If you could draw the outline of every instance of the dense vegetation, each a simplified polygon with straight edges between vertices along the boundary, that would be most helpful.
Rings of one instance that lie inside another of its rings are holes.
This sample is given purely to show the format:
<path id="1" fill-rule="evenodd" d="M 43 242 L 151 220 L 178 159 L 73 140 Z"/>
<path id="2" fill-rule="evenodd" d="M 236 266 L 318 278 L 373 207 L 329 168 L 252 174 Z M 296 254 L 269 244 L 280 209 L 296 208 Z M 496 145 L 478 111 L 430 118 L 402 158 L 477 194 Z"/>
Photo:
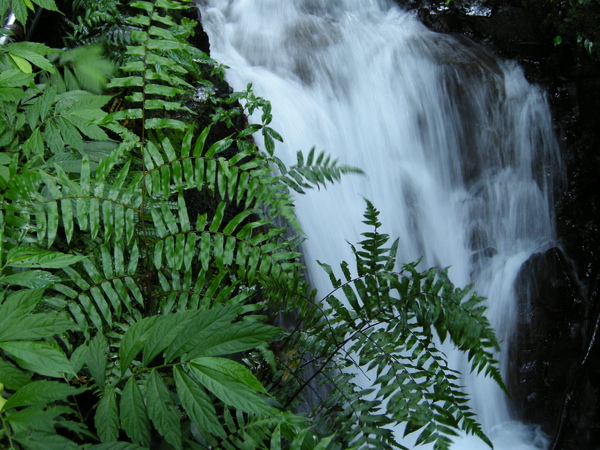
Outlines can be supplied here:
<path id="1" fill-rule="evenodd" d="M 465 289 L 455 288 L 440 269 L 418 271 L 417 263 L 399 264 L 395 257 L 399 243 L 380 233 L 377 208 L 366 201 L 364 239 L 353 248 L 355 264 L 341 263 L 339 273 L 323 262 L 332 284 L 332 291 L 323 299 L 305 282 L 298 249 L 301 231 L 294 216 L 293 194 L 339 180 L 343 174 L 360 172 L 313 150 L 298 154 L 297 164 L 288 168 L 275 156 L 276 142 L 282 139 L 270 126 L 270 104 L 251 92 L 229 92 L 222 81 L 224 68 L 189 43 L 196 24 L 185 15 L 190 6 L 186 1 L 158 0 L 152 1 L 79 3 L 83 11 L 65 38 L 73 48 L 61 51 L 36 42 L 12 42 L 0 47 L 0 229 L 0 448 L 141 448 L 308 449 L 401 448 L 390 428 L 403 424 L 407 433 L 417 432 L 419 442 L 434 442 L 437 449 L 446 449 L 459 429 L 488 441 L 470 410 L 455 371 L 449 367 L 437 343 L 448 339 L 468 355 L 472 368 L 502 383 L 494 356 L 499 344 L 484 314 L 483 299 Z M 35 4 L 55 10 L 54 1 L 2 0 L 0 13 L 12 9 L 23 24 Z M 307 392 L 321 383 L 326 394 L 301 415 Z M 373 381 L 373 390 L 356 386 L 353 373 L 366 370 Z M 248 125 L 245 116 L 259 110 L 263 122 Z M 261 132 L 266 148 L 258 149 L 251 136 Z"/>
<path id="2" fill-rule="evenodd" d="M 543 16 L 544 25 L 549 28 L 556 30 L 556 36 L 554 40 L 555 45 L 560 45 L 565 41 L 572 44 L 576 44 L 585 50 L 588 55 L 598 64 L 600 58 L 597 46 L 600 44 L 600 25 L 597 20 L 600 14 L 600 1 L 596 0 L 558 0 L 560 1 L 547 2 L 546 7 L 539 14 Z M 527 0 L 523 0 L 525 5 L 534 9 L 539 9 L 539 5 L 531 3 Z"/>

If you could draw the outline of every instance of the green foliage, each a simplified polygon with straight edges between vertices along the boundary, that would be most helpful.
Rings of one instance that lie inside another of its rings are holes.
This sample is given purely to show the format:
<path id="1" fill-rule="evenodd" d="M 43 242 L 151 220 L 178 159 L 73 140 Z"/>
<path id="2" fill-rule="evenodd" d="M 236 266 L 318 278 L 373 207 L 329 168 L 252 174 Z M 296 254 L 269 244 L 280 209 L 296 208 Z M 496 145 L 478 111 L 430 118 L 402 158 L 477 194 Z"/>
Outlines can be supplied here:
<path id="1" fill-rule="evenodd" d="M 74 20 L 71 24 L 71 30 L 65 40 L 69 45 L 77 47 L 92 45 L 100 45 L 111 58 L 119 63 L 123 61 L 122 49 L 132 42 L 131 32 L 136 27 L 127 22 L 127 15 L 122 12 L 121 2 L 113 0 L 92 1 L 88 0 L 77 0 L 72 2 Z"/>
<path id="2" fill-rule="evenodd" d="M 27 19 L 30 13 L 34 11 L 37 6 L 51 11 L 59 11 L 54 0 L 0 0 L 0 18 L 6 18 L 8 11 L 12 11 L 17 19 L 22 25 L 23 27 L 27 26 Z"/>
<path id="3" fill-rule="evenodd" d="M 541 4 L 530 0 L 521 0 L 521 5 L 529 10 L 533 16 L 537 18 L 542 27 L 543 33 L 553 39 L 554 46 L 567 46 L 570 52 L 574 50 L 574 55 L 578 65 L 590 60 L 596 65 L 600 58 L 596 47 L 600 41 L 600 26 L 597 19 L 600 13 L 600 0 L 549 0 Z"/>
<path id="4" fill-rule="evenodd" d="M 405 424 L 405 435 L 419 430 L 417 443 L 434 443 L 435 449 L 447 449 L 459 429 L 474 434 L 491 446 L 467 404 L 467 399 L 458 382 L 459 374 L 447 365 L 446 357 L 437 347 L 449 338 L 455 346 L 467 354 L 473 370 L 491 376 L 504 388 L 494 355 L 500 346 L 484 313 L 483 299 L 475 294 L 469 295 L 470 288 L 463 289 L 455 288 L 447 277 L 446 271 L 431 269 L 424 272 L 416 271 L 417 263 L 404 265 L 401 271 L 396 271 L 397 239 L 390 248 L 385 247 L 390 237 L 379 232 L 378 210 L 368 201 L 363 223 L 373 227 L 373 231 L 363 233 L 365 239 L 352 249 L 356 259 L 356 267 L 353 272 L 345 261 L 341 264 L 342 278 L 338 277 L 329 265 L 320 263 L 328 274 L 334 290 L 325 299 L 322 318 L 305 331 L 308 350 L 323 356 L 323 370 L 334 389 L 331 396 L 324 402 L 317 416 L 337 432 L 345 448 L 352 446 L 363 448 L 405 448 L 396 442 L 390 427 Z M 374 389 L 359 388 L 355 379 L 357 371 L 364 373 Z"/>
<path id="5" fill-rule="evenodd" d="M 12 393 L 8 399 L 0 398 L 0 416 L 2 423 L 2 433 L 13 446 L 17 443 L 27 448 L 39 447 L 43 441 L 70 446 L 71 442 L 55 433 L 58 426 L 84 431 L 82 425 L 68 419 L 75 411 L 67 405 L 69 398 L 84 391 L 60 381 L 39 379 L 39 376 L 57 379 L 72 377 L 75 372 L 71 363 L 53 336 L 78 328 L 65 314 L 54 311 L 44 311 L 42 307 L 44 288 L 33 289 L 24 289 L 8 294 L 0 291 L 0 347 L 3 357 L 0 361 L 0 396 L 6 388 Z M 11 267 L 34 267 L 51 268 L 72 263 L 67 255 L 57 254 L 45 254 L 27 255 L 23 251 L 21 255 L 11 255 L 3 268 L 3 273 Z M 8 276 L 18 281 L 19 275 L 30 281 L 30 271 Z"/>
<path id="6" fill-rule="evenodd" d="M 335 290 L 320 307 L 303 277 L 297 237 L 288 237 L 288 227 L 300 231 L 294 213 L 292 190 L 299 192 L 339 180 L 342 174 L 361 172 L 312 149 L 306 157 L 299 151 L 296 164 L 288 168 L 273 154 L 281 136 L 269 126 L 272 119 L 269 102 L 247 91 L 223 94 L 214 83 L 225 70 L 188 42 L 193 33 L 192 23 L 179 13 L 191 5 L 182 0 L 133 1 L 118 17 L 129 36 L 116 76 L 96 45 L 61 51 L 36 43 L 15 43 L 0 47 L 0 337 L 0 443 L 10 448 L 76 448 L 97 443 L 93 448 L 136 448 L 313 449 L 398 446 L 386 425 L 408 423 L 407 431 L 422 429 L 420 440 L 444 448 L 458 428 L 485 437 L 465 404 L 466 400 L 433 337 L 449 338 L 470 357 L 474 369 L 500 380 L 491 352 L 498 347 L 479 298 L 452 286 L 444 273 L 417 271 L 414 263 L 395 273 L 397 243 L 386 250 L 387 236 L 378 234 L 377 212 L 369 203 L 365 222 L 376 229 L 354 251 L 357 258 L 356 276 L 342 263 L 343 281 L 325 264 Z M 297 395 L 307 386 L 300 361 L 302 354 L 311 354 L 333 393 L 310 419 L 293 413 Z M 349 368 L 357 365 L 376 374 L 375 395 L 358 387 Z M 273 327 L 275 315 L 291 315 L 303 324 L 300 332 Z M 245 124 L 241 114 L 261 113 L 261 123 Z M 110 12 L 120 4 L 105 0 L 97 8 Z M 255 146 L 252 136 L 261 132 L 266 151 Z M 102 36 L 107 30 L 89 29 L 90 36 Z M 90 25 L 92 14 L 78 25 Z"/>
<path id="7" fill-rule="evenodd" d="M 578 45 L 582 46 L 589 55 L 598 61 L 598 51 L 594 48 L 600 40 L 600 27 L 597 20 L 598 15 L 600 12 L 600 2 L 596 0 L 575 0 L 567 2 L 560 2 L 557 6 L 561 11 L 560 23 L 558 26 L 558 32 L 565 37 L 575 41 Z"/>

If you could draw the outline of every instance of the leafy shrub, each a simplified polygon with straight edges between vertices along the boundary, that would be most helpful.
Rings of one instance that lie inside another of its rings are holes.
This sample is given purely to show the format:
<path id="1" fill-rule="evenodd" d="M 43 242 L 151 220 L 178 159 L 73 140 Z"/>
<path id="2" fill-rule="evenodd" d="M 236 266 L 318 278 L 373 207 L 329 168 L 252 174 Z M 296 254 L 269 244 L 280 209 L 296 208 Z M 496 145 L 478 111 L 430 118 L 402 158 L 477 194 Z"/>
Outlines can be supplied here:
<path id="1" fill-rule="evenodd" d="M 303 278 L 297 237 L 288 237 L 288 227 L 300 232 L 294 213 L 292 193 L 338 181 L 343 174 L 359 172 L 313 150 L 288 169 L 273 153 L 279 134 L 270 127 L 270 103 L 248 91 L 216 94 L 211 79 L 221 76 L 224 69 L 187 42 L 194 30 L 188 21 L 176 22 L 177 11 L 190 7 L 185 1 L 134 1 L 123 18 L 130 33 L 122 64 L 106 86 L 113 95 L 103 95 L 103 79 L 112 68 L 92 46 L 62 52 L 30 41 L 0 47 L 0 203 L 0 337 L 1 443 L 12 448 L 139 448 L 302 448 L 399 447 L 386 425 L 408 422 L 407 432 L 421 429 L 420 440 L 446 449 L 457 427 L 485 438 L 466 405 L 455 372 L 448 368 L 432 337 L 449 338 L 472 359 L 473 368 L 501 381 L 491 352 L 498 347 L 478 296 L 456 288 L 434 269 L 420 274 L 413 264 L 396 273 L 395 245 L 386 250 L 387 236 L 378 233 L 377 211 L 369 202 L 364 221 L 374 228 L 354 252 L 357 258 L 356 276 L 342 263 L 343 281 L 325 264 L 336 293 L 342 293 L 346 300 L 329 295 L 322 304 Z M 294 413 L 297 396 L 310 383 L 299 362 L 309 354 L 333 392 L 309 419 Z M 370 401 L 347 368 L 357 363 L 376 373 L 377 394 Z M 297 331 L 274 327 L 274 315 L 296 316 Z M 242 111 L 262 110 L 262 124 L 244 124 Z M 264 136 L 265 152 L 258 149 L 250 137 L 259 131 Z M 203 97 L 195 100 L 199 82 L 205 87 Z"/>

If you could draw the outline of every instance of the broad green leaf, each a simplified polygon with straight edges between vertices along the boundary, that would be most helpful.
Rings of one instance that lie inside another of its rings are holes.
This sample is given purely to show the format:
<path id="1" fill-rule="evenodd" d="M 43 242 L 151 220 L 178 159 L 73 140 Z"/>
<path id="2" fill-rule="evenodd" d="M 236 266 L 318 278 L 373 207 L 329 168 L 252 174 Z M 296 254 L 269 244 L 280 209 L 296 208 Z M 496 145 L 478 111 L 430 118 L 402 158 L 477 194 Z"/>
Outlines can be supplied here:
<path id="1" fill-rule="evenodd" d="M 140 76 L 130 76 L 126 77 L 122 77 L 116 78 L 112 80 L 108 83 L 107 87 L 111 88 L 114 87 L 143 87 L 144 83 L 144 79 Z"/>
<path id="2" fill-rule="evenodd" d="M 20 70 L 16 69 L 9 69 L 0 72 L 0 87 L 18 87 L 25 86 L 31 83 L 34 79 L 34 75 L 30 73 L 25 73 Z"/>
<path id="3" fill-rule="evenodd" d="M 240 372 L 235 371 L 231 373 L 232 369 L 229 364 L 205 364 L 192 362 L 188 364 L 190 371 L 198 381 L 222 401 L 226 404 L 249 413 L 253 413 L 263 415 L 271 415 L 275 412 L 266 404 L 265 399 L 258 394 L 258 390 L 244 381 L 239 380 L 245 376 Z"/>
<path id="4" fill-rule="evenodd" d="M 73 370 L 71 364 L 60 347 L 56 344 L 49 342 L 42 341 L 38 342 L 22 341 L 14 341 L 10 342 L 0 342 L 0 347 L 10 354 L 13 359 L 23 368 L 49 377 L 62 378 L 66 375 L 73 375 Z"/>
<path id="5" fill-rule="evenodd" d="M 143 446 L 148 446 L 150 442 L 150 423 L 148 419 L 145 403 L 135 378 L 132 375 L 129 379 L 122 392 L 120 403 L 120 419 L 122 427 L 126 434 L 135 442 Z"/>
<path id="6" fill-rule="evenodd" d="M 52 408 L 48 411 L 44 410 L 43 406 L 37 405 L 23 408 L 19 410 L 11 410 L 6 413 L 6 422 L 10 423 L 13 434 L 30 433 L 33 431 L 40 431 L 53 434 L 55 432 L 54 427 L 56 423 L 55 420 L 56 416 L 63 412 L 62 408 L 58 411 L 52 411 L 57 408 Z"/>
<path id="7" fill-rule="evenodd" d="M 281 450 L 281 426 L 279 423 L 271 435 L 269 450 Z"/>
<path id="8" fill-rule="evenodd" d="M 146 404 L 149 417 L 155 427 L 170 445 L 178 449 L 182 449 L 182 438 L 181 433 L 180 418 L 176 408 L 173 403 L 169 390 L 156 370 L 152 370 L 146 385 Z"/>
<path id="9" fill-rule="evenodd" d="M 94 421 L 98 435 L 101 441 L 104 442 L 116 441 L 119 437 L 120 427 L 118 408 L 116 398 L 116 394 L 114 388 L 110 388 L 105 390 L 99 403 L 94 417 Z"/>
<path id="10" fill-rule="evenodd" d="M 0 333 L 3 328 L 8 327 L 15 323 L 23 317 L 30 313 L 41 300 L 45 289 L 24 289 L 10 295 L 0 304 Z"/>
<path id="11" fill-rule="evenodd" d="M 18 246 L 10 250 L 7 256 L 7 264 L 9 267 L 28 268 L 63 268 L 76 263 L 86 258 L 84 255 L 71 255 L 60 252 L 50 251 L 35 247 Z"/>
<path id="12" fill-rule="evenodd" d="M 9 56 L 21 71 L 25 73 L 30 74 L 34 71 L 30 63 L 25 59 L 15 54 L 8 53 Z"/>
<path id="13" fill-rule="evenodd" d="M 18 440 L 22 440 L 21 436 L 36 435 L 40 432 L 52 435 L 56 434 L 55 426 L 59 424 L 66 428 L 77 429 L 81 430 L 85 428 L 66 419 L 61 416 L 71 416 L 75 411 L 71 408 L 67 406 L 55 404 L 44 408 L 44 405 L 35 405 L 17 410 L 11 410 L 6 413 L 6 422 L 10 423 L 14 435 Z M 64 442 L 63 445 L 72 446 L 73 442 Z"/>
<path id="14" fill-rule="evenodd" d="M 128 329 L 123 338 L 119 351 L 119 364 L 121 371 L 121 375 L 124 375 L 128 367 L 144 346 L 146 341 L 151 335 L 153 326 L 159 318 L 158 316 L 153 316 L 142 319 L 136 322 Z"/>
<path id="15" fill-rule="evenodd" d="M 42 44 L 30 42 L 16 42 L 8 45 L 9 55 L 14 59 L 18 54 L 18 57 L 27 62 L 35 65 L 42 69 L 51 73 L 56 73 L 56 69 L 45 56 L 52 52 L 57 52 Z M 27 73 L 31 73 L 31 65 L 29 65 L 30 72 L 23 69 L 20 64 L 17 63 L 22 70 Z"/>
<path id="16" fill-rule="evenodd" d="M 22 24 L 27 24 L 28 14 L 29 14 L 27 6 L 25 1 L 21 1 L 17 0 L 11 2 L 12 10 L 16 17 L 18 21 Z M 6 12 L 8 9 L 6 7 Z"/>
<path id="17" fill-rule="evenodd" d="M 43 8 L 44 9 L 52 11 L 59 11 L 56 4 L 54 0 L 33 0 L 33 2 L 37 4 Z"/>
<path id="18" fill-rule="evenodd" d="M 233 140 L 230 136 L 226 138 L 218 141 L 211 145 L 211 146 L 207 151 L 204 157 L 212 158 L 216 155 L 224 151 L 229 149 L 233 144 Z"/>
<path id="19" fill-rule="evenodd" d="M 83 367 L 88 357 L 88 345 L 82 344 L 77 346 L 71 354 L 69 358 L 73 369 L 74 373 L 78 374 Z"/>
<path id="20" fill-rule="evenodd" d="M 202 366 L 213 370 L 238 381 L 252 389 L 266 394 L 267 392 L 264 387 L 256 378 L 248 368 L 237 362 L 227 358 L 205 357 L 200 358 L 195 358 L 190 362 L 196 366 Z"/>
<path id="21" fill-rule="evenodd" d="M 189 350 L 187 357 L 191 359 L 201 356 L 216 356 L 237 353 L 252 349 L 268 342 L 280 333 L 280 329 L 257 322 L 242 321 L 231 324 L 214 333 L 205 335 L 195 348 Z"/>
<path id="22" fill-rule="evenodd" d="M 142 364 L 148 365 L 155 357 L 169 346 L 177 336 L 183 330 L 188 326 L 188 323 L 202 313 L 198 311 L 186 311 L 179 313 L 174 313 L 159 317 L 149 332 L 148 338 L 144 344 Z"/>
<path id="23" fill-rule="evenodd" d="M 332 442 L 335 436 L 335 434 L 333 434 L 328 437 L 321 439 L 317 445 L 315 446 L 313 450 L 327 450 L 327 447 L 328 449 L 331 442 Z"/>
<path id="24" fill-rule="evenodd" d="M 202 387 L 187 374 L 181 367 L 175 366 L 173 372 L 177 390 L 177 394 L 182 405 L 192 421 L 198 426 L 202 434 L 208 433 L 225 439 L 226 435 L 218 419 L 215 408 L 210 399 Z"/>
<path id="25" fill-rule="evenodd" d="M 40 288 L 45 288 L 61 281 L 61 279 L 49 272 L 40 270 L 29 270 L 27 271 L 17 273 L 0 278 L 0 284 L 7 285 L 21 286 L 33 289 Z"/>
<path id="26" fill-rule="evenodd" d="M 17 390 L 21 388 L 25 385 L 30 382 L 31 377 L 31 373 L 24 372 L 4 358 L 0 358 L 0 379 L 6 388 L 13 390 Z"/>
<path id="27" fill-rule="evenodd" d="M 19 436 L 15 436 L 22 445 L 29 450 L 78 450 L 78 446 L 76 443 L 65 437 L 56 433 L 52 434 L 40 432 L 35 432 L 28 435 L 19 434 Z"/>
<path id="28" fill-rule="evenodd" d="M 309 428 L 304 428 L 296 435 L 293 441 L 290 446 L 290 450 L 300 450 L 305 447 L 303 447 L 304 442 L 310 430 Z M 351 450 L 356 450 L 356 448 L 351 448 L 353 449 L 348 449 Z"/>
<path id="29" fill-rule="evenodd" d="M 26 92 L 20 88 L 12 88 L 0 87 L 0 102 L 18 102 L 22 99 L 27 96 Z M 0 139 L 0 143 L 4 146 L 11 142 L 14 135 L 9 130 Z"/>
<path id="30" fill-rule="evenodd" d="M 238 315 L 238 307 L 231 305 L 225 306 L 215 306 L 209 310 L 205 310 L 195 316 L 177 336 L 169 346 L 165 353 L 165 361 L 169 362 L 176 358 L 196 348 L 200 343 L 210 339 L 213 335 L 222 333 Z"/>
<path id="31" fill-rule="evenodd" d="M 56 334 L 63 334 L 65 331 L 77 329 L 77 325 L 69 318 L 64 315 L 53 312 L 40 312 L 23 317 L 17 322 L 13 322 L 4 326 L 0 331 L 0 341 L 34 340 L 52 336 Z"/>
<path id="32" fill-rule="evenodd" d="M 175 119 L 159 118 L 151 118 L 146 120 L 146 129 L 155 129 L 160 130 L 167 129 L 171 129 L 185 132 L 191 126 L 183 122 Z"/>
<path id="33" fill-rule="evenodd" d="M 106 375 L 107 355 L 107 348 L 108 344 L 101 332 L 99 332 L 89 343 L 86 361 L 89 370 L 101 393 L 104 392 Z"/>
<path id="34" fill-rule="evenodd" d="M 29 124 L 32 129 L 35 128 L 35 132 L 40 137 L 40 132 L 39 123 L 47 120 L 53 104 L 55 103 L 57 92 L 56 86 L 51 86 L 44 90 L 42 95 L 37 97 L 32 101 L 30 110 L 31 114 L 29 117 Z M 38 140 L 42 140 L 39 137 Z"/>
<path id="35" fill-rule="evenodd" d="M 76 388 L 63 382 L 53 381 L 42 380 L 38 381 L 34 381 L 25 385 L 14 393 L 7 401 L 4 406 L 3 410 L 6 411 L 11 408 L 34 405 L 44 405 L 61 400 L 65 400 L 70 396 L 77 395 L 85 390 L 82 388 Z"/>
<path id="36" fill-rule="evenodd" d="M 214 214 L 213 219 L 210 225 L 209 230 L 212 232 L 217 232 L 219 229 L 221 225 L 221 221 L 222 221 L 227 204 L 224 202 L 220 202 Z"/>

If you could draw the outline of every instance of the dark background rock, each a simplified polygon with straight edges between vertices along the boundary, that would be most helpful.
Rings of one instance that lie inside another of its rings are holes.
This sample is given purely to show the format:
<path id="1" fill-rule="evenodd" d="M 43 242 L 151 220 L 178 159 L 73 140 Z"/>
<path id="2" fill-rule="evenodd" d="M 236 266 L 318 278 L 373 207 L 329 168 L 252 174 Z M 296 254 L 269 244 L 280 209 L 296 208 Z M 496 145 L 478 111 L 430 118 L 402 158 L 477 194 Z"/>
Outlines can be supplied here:
<path id="1" fill-rule="evenodd" d="M 481 1 L 456 0 L 449 3 L 433 0 L 398 0 L 402 7 L 414 10 L 421 21 L 434 31 L 465 36 L 481 44 L 501 58 L 515 60 L 522 66 L 529 81 L 542 86 L 547 92 L 563 155 L 565 179 L 556 188 L 557 231 L 560 247 L 532 257 L 522 268 L 517 287 L 520 296 L 519 323 L 510 349 L 512 365 L 508 383 L 512 391 L 515 408 L 522 420 L 542 425 L 545 432 L 556 440 L 552 448 L 600 450 L 600 344 L 590 342 L 598 316 L 599 221 L 598 182 L 600 171 L 600 56 L 590 55 L 576 38 L 581 29 L 590 36 L 597 36 L 600 4 L 592 2 L 572 8 L 560 2 L 542 2 L 485 0 Z M 555 46 L 555 38 L 560 35 L 563 42 Z"/>

